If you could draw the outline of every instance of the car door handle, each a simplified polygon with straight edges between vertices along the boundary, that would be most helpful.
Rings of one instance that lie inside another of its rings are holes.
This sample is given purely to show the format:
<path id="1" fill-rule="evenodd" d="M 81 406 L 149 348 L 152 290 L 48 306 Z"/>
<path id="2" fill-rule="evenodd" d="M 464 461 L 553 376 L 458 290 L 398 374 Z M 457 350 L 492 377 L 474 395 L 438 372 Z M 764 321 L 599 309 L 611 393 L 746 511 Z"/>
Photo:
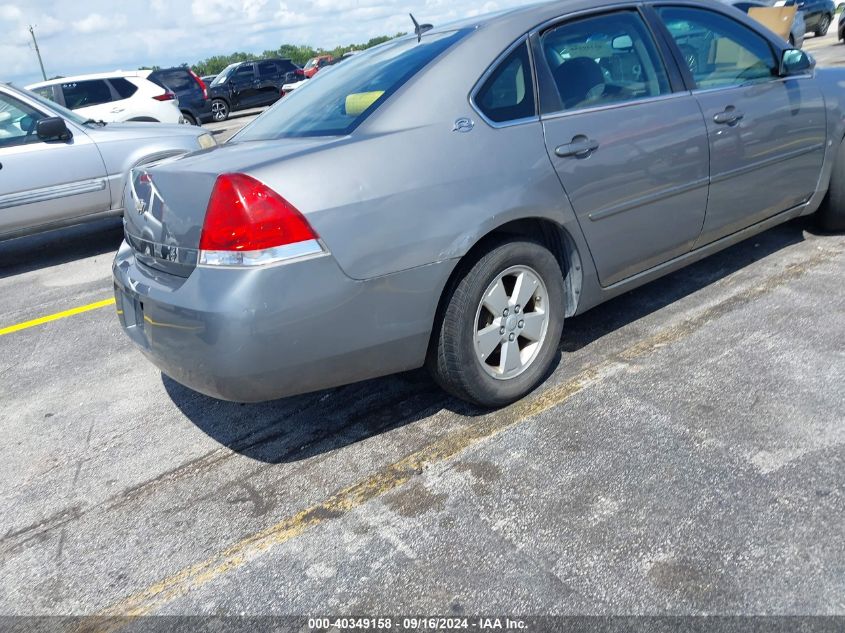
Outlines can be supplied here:
<path id="1" fill-rule="evenodd" d="M 560 146 L 555 149 L 555 154 L 559 157 L 566 157 L 587 158 L 600 147 L 599 142 L 582 135 L 578 135 L 573 138 L 571 142 Z"/>
<path id="2" fill-rule="evenodd" d="M 713 119 L 715 123 L 722 125 L 727 125 L 731 126 L 734 125 L 744 118 L 744 114 L 736 109 L 734 106 L 728 106 L 724 111 L 716 114 Z"/>

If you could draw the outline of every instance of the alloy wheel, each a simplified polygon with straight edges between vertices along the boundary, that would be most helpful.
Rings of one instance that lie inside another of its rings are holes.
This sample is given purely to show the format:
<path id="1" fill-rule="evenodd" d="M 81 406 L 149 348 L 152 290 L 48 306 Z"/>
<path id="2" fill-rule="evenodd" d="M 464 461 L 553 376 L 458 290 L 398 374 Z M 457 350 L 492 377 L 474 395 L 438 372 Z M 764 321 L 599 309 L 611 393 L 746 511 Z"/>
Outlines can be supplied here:
<path id="1" fill-rule="evenodd" d="M 212 116 L 215 121 L 222 121 L 226 119 L 228 115 L 228 108 L 224 102 L 220 100 L 216 100 L 212 102 L 211 111 L 212 109 Z"/>
<path id="2" fill-rule="evenodd" d="M 498 380 L 508 380 L 520 375 L 533 363 L 542 347 L 547 333 L 549 322 L 547 291 L 542 278 L 532 269 L 526 266 L 513 266 L 500 274 L 490 283 L 484 294 L 476 312 L 474 345 L 477 358 L 486 372 Z"/>

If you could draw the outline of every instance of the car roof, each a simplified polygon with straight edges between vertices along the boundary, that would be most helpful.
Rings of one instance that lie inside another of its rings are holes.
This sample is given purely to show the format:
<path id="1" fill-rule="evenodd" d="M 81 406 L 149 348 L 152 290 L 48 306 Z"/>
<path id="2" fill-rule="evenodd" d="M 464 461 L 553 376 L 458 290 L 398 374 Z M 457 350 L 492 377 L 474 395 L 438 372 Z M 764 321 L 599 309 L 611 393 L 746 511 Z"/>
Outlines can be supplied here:
<path id="1" fill-rule="evenodd" d="M 537 1 L 522 5 L 442 24 L 435 24 L 434 29 L 428 32 L 442 32 L 460 29 L 479 29 L 494 24 L 498 27 L 512 27 L 518 31 L 527 32 L 539 24 L 576 12 L 621 6 L 629 7 L 641 4 L 643 1 L 631 0 L 549 0 Z M 695 4 L 703 6 L 718 7 L 733 4 L 732 0 L 696 0 Z M 425 15 L 416 15 L 417 20 L 422 23 Z M 645 0 L 646 5 L 658 0 Z M 683 0 L 683 4 L 692 4 L 687 0 Z"/>
<path id="2" fill-rule="evenodd" d="M 153 71 L 145 70 L 127 71 L 117 70 L 110 72 L 104 72 L 70 76 L 33 83 L 28 85 L 27 88 L 40 87 L 78 81 L 115 78 L 137 77 L 145 78 Z"/>

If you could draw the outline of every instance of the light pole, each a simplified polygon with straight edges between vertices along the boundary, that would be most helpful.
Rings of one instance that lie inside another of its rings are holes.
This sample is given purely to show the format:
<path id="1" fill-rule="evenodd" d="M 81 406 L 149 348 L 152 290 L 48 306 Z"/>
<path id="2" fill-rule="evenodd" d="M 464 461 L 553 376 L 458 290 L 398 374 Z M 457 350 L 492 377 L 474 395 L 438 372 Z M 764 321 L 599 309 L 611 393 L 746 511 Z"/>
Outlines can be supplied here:
<path id="1" fill-rule="evenodd" d="M 47 78 L 43 63 L 38 46 L 36 38 L 34 31 L 34 27 L 30 24 L 29 28 L 32 38 L 40 66 L 43 78 L 46 82 Z"/>

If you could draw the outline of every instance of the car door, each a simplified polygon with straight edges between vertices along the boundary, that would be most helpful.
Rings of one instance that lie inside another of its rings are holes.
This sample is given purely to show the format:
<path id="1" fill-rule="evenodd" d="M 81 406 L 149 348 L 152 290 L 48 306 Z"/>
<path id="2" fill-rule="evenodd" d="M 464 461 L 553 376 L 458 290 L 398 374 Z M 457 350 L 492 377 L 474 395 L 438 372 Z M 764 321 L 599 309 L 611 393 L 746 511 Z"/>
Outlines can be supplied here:
<path id="1" fill-rule="evenodd" d="M 768 39 L 752 28 L 723 13 L 687 5 L 658 7 L 657 11 L 672 39 L 679 47 L 694 51 L 694 55 L 685 54 L 687 79 L 704 114 L 709 139 L 711 184 L 706 218 L 699 245 L 719 239 L 808 201 L 816 190 L 824 156 L 826 135 L 826 118 L 823 95 L 811 75 L 779 77 L 779 55 Z"/>
<path id="2" fill-rule="evenodd" d="M 257 76 L 256 83 L 260 105 L 268 105 L 277 101 L 280 96 L 281 78 L 282 72 L 278 63 L 271 60 L 266 60 L 257 63 Z"/>
<path id="3" fill-rule="evenodd" d="M 705 125 L 697 101 L 681 89 L 678 69 L 667 64 L 643 15 L 636 7 L 566 20 L 533 36 L 542 100 L 542 115 L 548 154 L 559 176 L 588 244 L 603 287 L 608 286 L 690 251 L 701 230 L 706 210 L 709 165 Z"/>
<path id="4" fill-rule="evenodd" d="M 253 63 L 244 63 L 235 70 L 229 79 L 233 108 L 244 108 L 255 107 L 259 101 L 258 91 L 255 84 L 256 77 Z"/>
<path id="5" fill-rule="evenodd" d="M 35 132 L 36 121 L 50 115 L 0 89 L 0 235 L 107 210 L 111 205 L 105 165 L 95 144 L 79 127 L 69 125 L 74 137 L 68 141 L 45 142 L 38 139 Z"/>

